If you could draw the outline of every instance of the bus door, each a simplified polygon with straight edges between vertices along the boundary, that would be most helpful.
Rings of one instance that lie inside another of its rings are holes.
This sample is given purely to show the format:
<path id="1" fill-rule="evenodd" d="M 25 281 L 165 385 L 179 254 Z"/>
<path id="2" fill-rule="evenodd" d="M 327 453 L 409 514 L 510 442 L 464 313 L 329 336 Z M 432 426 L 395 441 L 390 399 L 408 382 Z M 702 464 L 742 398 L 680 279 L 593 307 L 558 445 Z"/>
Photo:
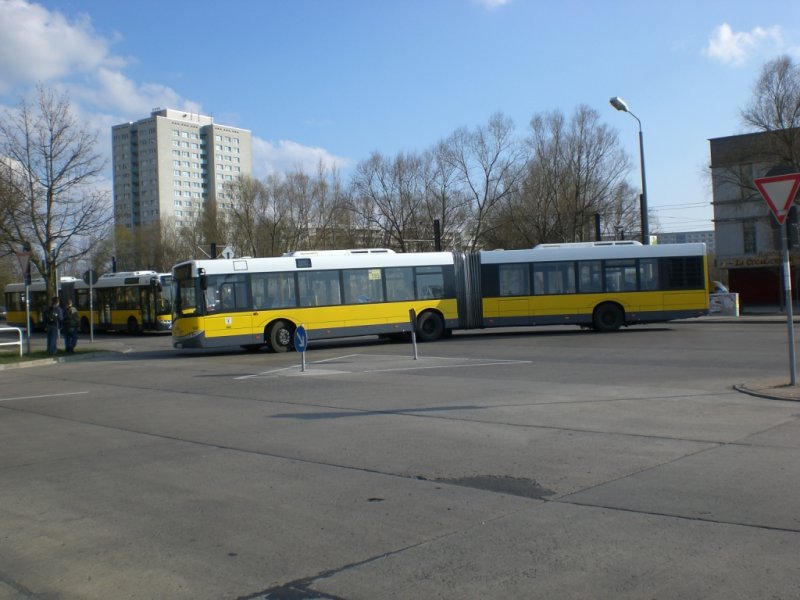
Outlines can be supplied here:
<path id="1" fill-rule="evenodd" d="M 71 282 L 60 282 L 59 301 L 63 305 L 67 299 L 71 299 L 73 303 L 77 305 L 75 288 L 75 283 L 70 281 Z"/>
<path id="2" fill-rule="evenodd" d="M 533 297 L 531 309 L 536 324 L 545 324 L 554 320 L 559 321 L 566 315 L 577 313 L 579 309 L 575 304 L 577 298 L 576 293 L 575 265 L 570 261 L 563 262 L 549 262 L 535 263 L 533 267 Z"/>
<path id="3" fill-rule="evenodd" d="M 156 299 L 155 294 L 156 288 L 152 285 L 139 287 L 139 305 L 141 309 L 141 316 L 140 320 L 143 328 L 148 329 L 152 329 L 156 327 Z"/>
<path id="4" fill-rule="evenodd" d="M 205 291 L 206 315 L 205 329 L 207 338 L 233 338 L 232 343 L 245 344 L 258 343 L 263 341 L 263 332 L 253 332 L 253 312 L 248 291 L 247 281 L 240 275 L 221 275 L 219 276 L 209 276 Z"/>
<path id="5" fill-rule="evenodd" d="M 98 322 L 101 328 L 105 330 L 109 330 L 113 328 L 112 319 L 113 310 L 116 302 L 115 293 L 116 288 L 95 288 L 97 301 L 97 306 L 96 306 Z"/>

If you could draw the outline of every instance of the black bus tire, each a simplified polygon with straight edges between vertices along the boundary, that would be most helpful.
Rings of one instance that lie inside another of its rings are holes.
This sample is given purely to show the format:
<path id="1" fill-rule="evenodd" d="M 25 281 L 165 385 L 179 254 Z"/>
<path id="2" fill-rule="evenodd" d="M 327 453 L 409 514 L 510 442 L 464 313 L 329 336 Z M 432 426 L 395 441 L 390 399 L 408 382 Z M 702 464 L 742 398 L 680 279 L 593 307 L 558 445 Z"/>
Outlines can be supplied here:
<path id="1" fill-rule="evenodd" d="M 293 346 L 293 338 L 294 330 L 290 323 L 282 320 L 277 320 L 269 327 L 268 334 L 268 339 L 270 347 L 274 353 L 283 353 L 289 351 Z"/>
<path id="2" fill-rule="evenodd" d="M 90 326 L 89 321 L 86 317 L 82 317 L 80 323 L 80 332 L 85 335 L 90 333 Z"/>
<path id="3" fill-rule="evenodd" d="M 599 332 L 611 332 L 619 330 L 624 324 L 625 319 L 623 310 L 618 304 L 611 302 L 607 302 L 601 304 L 595 308 L 593 315 L 593 325 L 595 330 Z"/>
<path id="4" fill-rule="evenodd" d="M 430 342 L 440 339 L 444 334 L 445 329 L 443 319 L 438 313 L 431 311 L 427 311 L 418 316 L 417 323 L 417 329 L 416 333 L 417 339 L 421 342 Z"/>

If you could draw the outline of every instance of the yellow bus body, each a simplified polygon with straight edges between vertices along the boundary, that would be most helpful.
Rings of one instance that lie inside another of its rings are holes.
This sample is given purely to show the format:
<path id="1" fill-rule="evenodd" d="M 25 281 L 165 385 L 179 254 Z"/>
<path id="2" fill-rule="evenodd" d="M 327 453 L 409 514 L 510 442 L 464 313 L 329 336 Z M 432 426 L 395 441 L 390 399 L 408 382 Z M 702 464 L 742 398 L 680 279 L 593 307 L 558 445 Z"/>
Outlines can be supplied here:
<path id="1" fill-rule="evenodd" d="M 540 245 L 533 249 L 471 253 L 425 253 L 397 254 L 384 250 L 313 252 L 270 258 L 188 261 L 173 267 L 173 344 L 175 348 L 241 346 L 251 349 L 266 345 L 279 352 L 292 348 L 291 333 L 303 324 L 309 340 L 366 335 L 390 335 L 412 331 L 409 311 L 415 311 L 418 338 L 428 342 L 457 329 L 546 325 L 577 325 L 601 331 L 614 331 L 624 326 L 706 315 L 709 307 L 707 264 L 704 244 L 678 244 L 655 247 L 632 242 Z M 259 308 L 279 304 L 285 308 Z"/>

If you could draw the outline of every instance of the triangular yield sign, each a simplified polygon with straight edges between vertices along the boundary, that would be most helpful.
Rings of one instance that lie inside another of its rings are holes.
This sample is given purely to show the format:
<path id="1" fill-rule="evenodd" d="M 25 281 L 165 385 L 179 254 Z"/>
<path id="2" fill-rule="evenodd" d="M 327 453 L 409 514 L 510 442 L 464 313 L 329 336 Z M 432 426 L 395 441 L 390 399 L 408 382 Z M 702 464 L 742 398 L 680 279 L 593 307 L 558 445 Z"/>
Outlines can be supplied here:
<path id="1" fill-rule="evenodd" d="M 788 174 L 754 179 L 754 182 L 779 224 L 783 224 L 788 215 L 789 210 L 800 187 L 800 173 Z"/>

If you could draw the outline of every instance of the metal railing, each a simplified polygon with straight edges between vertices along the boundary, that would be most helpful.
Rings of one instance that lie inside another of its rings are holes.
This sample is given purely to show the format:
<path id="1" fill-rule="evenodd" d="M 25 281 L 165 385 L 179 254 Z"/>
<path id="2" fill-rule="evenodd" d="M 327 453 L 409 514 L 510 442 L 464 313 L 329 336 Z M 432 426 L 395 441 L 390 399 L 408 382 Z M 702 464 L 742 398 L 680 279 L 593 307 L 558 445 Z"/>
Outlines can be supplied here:
<path id="1" fill-rule="evenodd" d="M 8 346 L 19 345 L 19 354 L 21 358 L 23 355 L 23 332 L 21 328 L 15 327 L 0 327 L 0 333 L 15 331 L 17 332 L 19 338 L 18 341 L 10 342 L 0 342 L 0 346 Z"/>

